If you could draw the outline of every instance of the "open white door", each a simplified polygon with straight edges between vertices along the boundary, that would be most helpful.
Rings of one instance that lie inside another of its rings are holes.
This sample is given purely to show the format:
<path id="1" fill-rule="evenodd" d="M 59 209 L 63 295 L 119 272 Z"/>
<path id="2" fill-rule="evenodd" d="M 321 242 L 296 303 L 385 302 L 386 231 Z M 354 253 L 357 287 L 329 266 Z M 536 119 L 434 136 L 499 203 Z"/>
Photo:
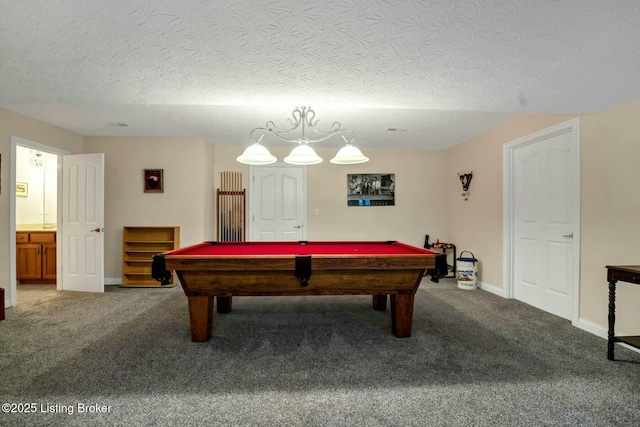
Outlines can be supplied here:
<path id="1" fill-rule="evenodd" d="M 62 265 L 62 291 L 104 292 L 104 154 L 99 152 L 94 154 L 66 155 L 62 157 L 63 176 L 62 227 L 61 251 Z"/>

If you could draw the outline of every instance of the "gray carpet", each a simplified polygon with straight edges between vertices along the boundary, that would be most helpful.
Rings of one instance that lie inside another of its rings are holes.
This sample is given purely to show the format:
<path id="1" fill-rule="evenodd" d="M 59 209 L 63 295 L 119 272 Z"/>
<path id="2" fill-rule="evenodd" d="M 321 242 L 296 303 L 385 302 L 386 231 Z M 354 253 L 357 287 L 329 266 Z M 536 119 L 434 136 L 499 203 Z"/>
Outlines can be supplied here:
<path id="1" fill-rule="evenodd" d="M 426 280 L 416 296 L 412 338 L 398 339 L 392 335 L 389 312 L 374 311 L 367 296 L 306 297 L 247 297 L 234 299 L 234 310 L 228 314 L 215 314 L 213 337 L 207 344 L 190 342 L 187 300 L 179 286 L 169 289 L 131 289 L 108 287 L 104 294 L 61 293 L 7 310 L 7 319 L 0 323 L 0 403 L 28 404 L 36 413 L 0 413 L 0 425 L 91 426 L 95 425 L 340 426 L 640 426 L 640 354 L 616 345 L 616 362 L 606 360 L 606 341 L 571 326 L 568 322 L 513 300 L 506 300 L 483 291 L 458 290 L 453 279 L 434 284 Z"/>

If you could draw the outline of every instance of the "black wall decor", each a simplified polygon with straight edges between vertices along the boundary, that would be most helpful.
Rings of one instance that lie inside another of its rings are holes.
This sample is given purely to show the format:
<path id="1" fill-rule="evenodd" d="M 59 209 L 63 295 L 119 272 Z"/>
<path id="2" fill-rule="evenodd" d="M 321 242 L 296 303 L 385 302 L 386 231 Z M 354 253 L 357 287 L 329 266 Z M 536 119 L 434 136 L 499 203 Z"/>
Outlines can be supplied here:
<path id="1" fill-rule="evenodd" d="M 470 196 L 469 187 L 473 176 L 473 172 L 468 172 L 470 173 L 462 174 L 458 173 L 458 175 L 462 185 L 463 191 L 462 195 L 465 201 L 467 201 L 469 196 Z"/>

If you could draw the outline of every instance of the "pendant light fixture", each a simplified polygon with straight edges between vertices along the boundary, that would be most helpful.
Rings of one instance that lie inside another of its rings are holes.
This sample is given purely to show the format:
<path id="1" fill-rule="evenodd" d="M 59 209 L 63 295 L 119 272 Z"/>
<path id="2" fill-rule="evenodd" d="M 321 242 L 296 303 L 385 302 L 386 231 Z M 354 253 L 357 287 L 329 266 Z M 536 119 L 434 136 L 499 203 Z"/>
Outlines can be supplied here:
<path id="1" fill-rule="evenodd" d="M 293 109 L 292 118 L 288 118 L 291 128 L 281 131 L 276 130 L 274 122 L 270 121 L 263 127 L 253 129 L 250 134 L 253 144 L 246 149 L 236 160 L 241 163 L 251 165 L 268 165 L 278 160 L 260 143 L 265 135 L 271 135 L 283 141 L 297 144 L 290 154 L 283 159 L 285 163 L 297 165 L 311 165 L 321 163 L 323 160 L 309 144 L 321 142 L 337 135 L 341 136 L 346 144 L 330 162 L 334 164 L 354 164 L 367 162 L 369 159 L 363 155 L 361 151 L 353 145 L 355 134 L 352 130 L 342 128 L 339 122 L 335 121 L 328 131 L 320 131 L 315 128 L 319 120 L 314 121 L 315 111 L 309 107 L 304 106 Z M 301 129 L 301 137 L 290 139 L 284 136 L 289 134 L 299 128 Z M 317 135 L 317 139 L 309 139 L 305 133 L 307 129 L 315 135 Z"/>
<path id="2" fill-rule="evenodd" d="M 260 144 L 261 139 L 262 140 L 263 136 L 261 136 L 259 140 L 255 142 L 245 150 L 241 156 L 237 157 L 237 161 L 244 164 L 253 165 L 266 165 L 271 164 L 277 161 L 277 158 L 270 153 L 267 148 Z"/>
<path id="3" fill-rule="evenodd" d="M 331 163 L 336 164 L 355 164 L 364 163 L 370 160 L 368 159 L 360 150 L 351 143 L 345 139 L 346 145 L 338 151 L 335 157 L 330 160 Z"/>

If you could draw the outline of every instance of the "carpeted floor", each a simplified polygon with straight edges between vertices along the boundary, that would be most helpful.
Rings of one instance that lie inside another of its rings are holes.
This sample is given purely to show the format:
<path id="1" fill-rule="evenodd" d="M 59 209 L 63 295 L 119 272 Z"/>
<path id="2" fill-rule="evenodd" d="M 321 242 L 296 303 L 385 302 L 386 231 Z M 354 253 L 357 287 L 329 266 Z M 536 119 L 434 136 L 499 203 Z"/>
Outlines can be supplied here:
<path id="1" fill-rule="evenodd" d="M 425 280 L 416 297 L 412 338 L 398 339 L 392 335 L 389 312 L 374 311 L 368 296 L 290 297 L 247 297 L 234 299 L 234 310 L 228 314 L 215 314 L 212 340 L 203 344 L 190 342 L 187 300 L 180 287 L 165 289 L 131 289 L 108 287 L 104 295 L 62 292 L 6 310 L 7 319 L 0 323 L 0 402 L 24 413 L 0 413 L 0 425 L 91 426 L 95 425 L 340 426 L 640 426 L 640 354 L 617 346 L 615 363 L 606 359 L 606 341 L 576 328 L 566 321 L 513 300 L 507 300 L 480 290 L 458 290 L 453 279 L 434 284 Z"/>
<path id="2" fill-rule="evenodd" d="M 55 284 L 17 284 L 17 304 L 20 305 L 20 304 L 30 302 L 34 300 L 44 298 L 53 295 L 57 292 Z"/>

